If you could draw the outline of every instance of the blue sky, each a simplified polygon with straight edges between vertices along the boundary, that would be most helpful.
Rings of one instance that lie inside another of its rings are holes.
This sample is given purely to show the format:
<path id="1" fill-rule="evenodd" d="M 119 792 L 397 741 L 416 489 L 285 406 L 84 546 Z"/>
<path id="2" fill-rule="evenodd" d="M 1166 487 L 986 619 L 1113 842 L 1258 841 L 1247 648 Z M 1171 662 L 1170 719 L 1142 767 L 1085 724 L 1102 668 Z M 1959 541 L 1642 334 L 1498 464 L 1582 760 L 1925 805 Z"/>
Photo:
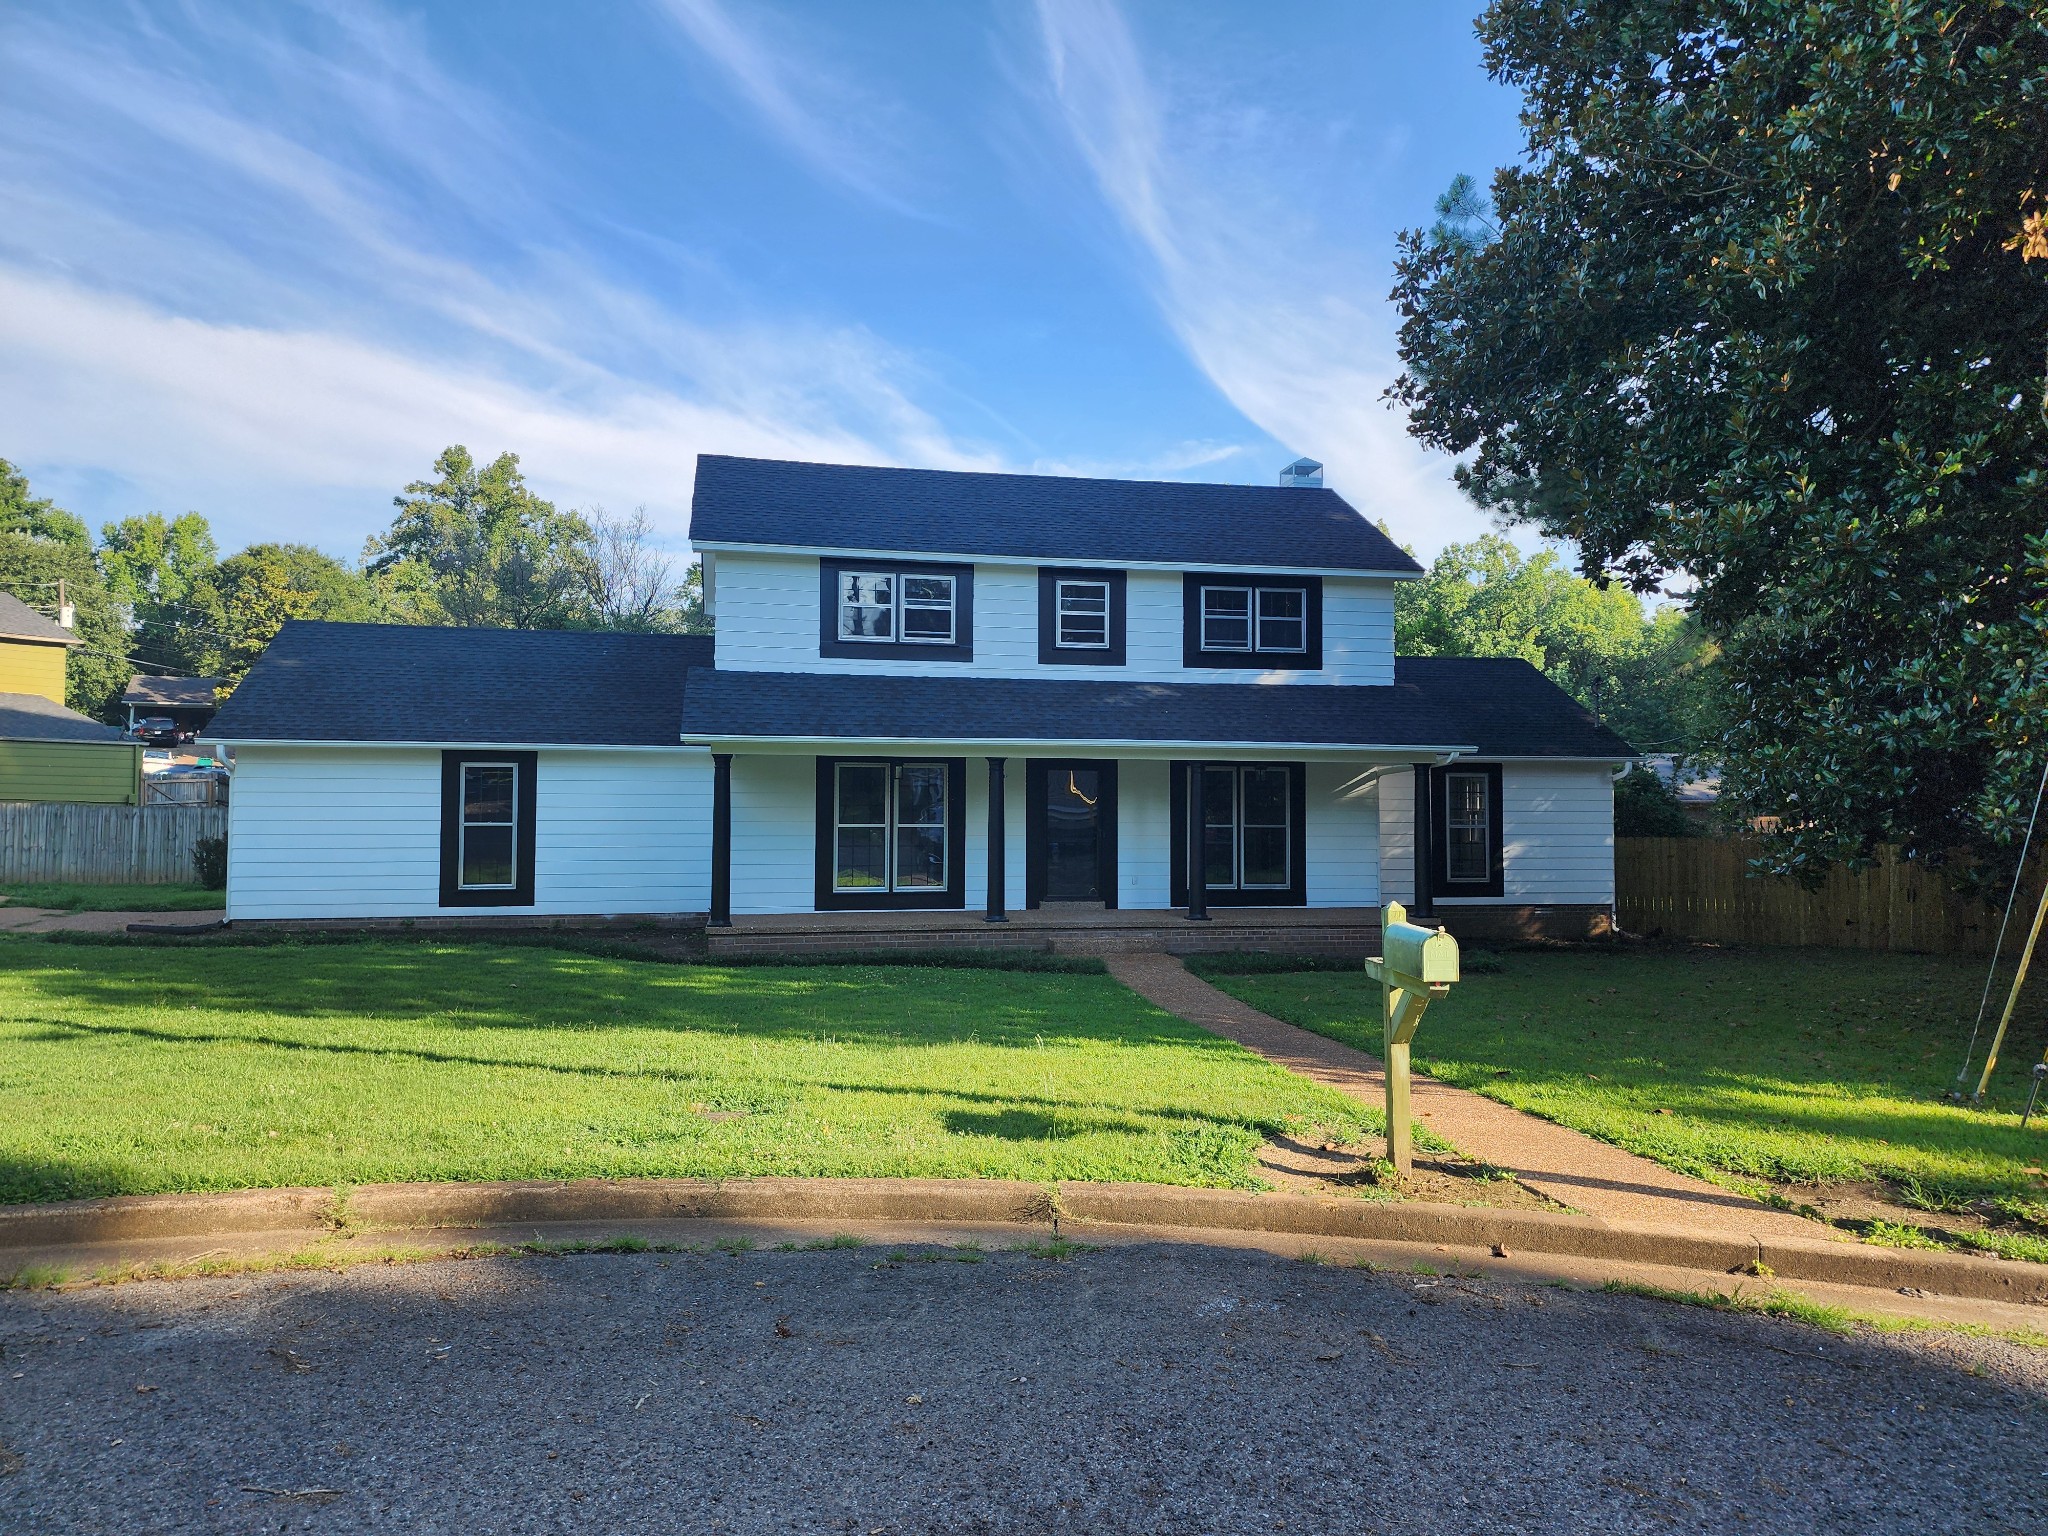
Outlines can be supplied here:
<path id="1" fill-rule="evenodd" d="M 1395 369 L 1389 288 L 1396 231 L 1431 219 L 1431 202 L 1457 171 L 1482 175 L 1516 154 L 1515 97 L 1484 78 L 1466 7 L 1373 0 L 1002 0 L 843 4 L 793 0 L 494 0 L 469 6 L 51 4 L 0 13 L 0 451 L 88 522 L 149 510 L 206 512 L 227 544 L 296 537 L 348 556 L 390 518 L 390 497 L 449 443 L 518 452 L 533 484 L 566 505 L 645 508 L 673 540 L 684 537 L 693 456 L 701 450 L 895 464 L 1267 483 L 1298 452 L 1326 461 L 1331 485 L 1425 554 L 1487 526 L 1378 398 Z"/>

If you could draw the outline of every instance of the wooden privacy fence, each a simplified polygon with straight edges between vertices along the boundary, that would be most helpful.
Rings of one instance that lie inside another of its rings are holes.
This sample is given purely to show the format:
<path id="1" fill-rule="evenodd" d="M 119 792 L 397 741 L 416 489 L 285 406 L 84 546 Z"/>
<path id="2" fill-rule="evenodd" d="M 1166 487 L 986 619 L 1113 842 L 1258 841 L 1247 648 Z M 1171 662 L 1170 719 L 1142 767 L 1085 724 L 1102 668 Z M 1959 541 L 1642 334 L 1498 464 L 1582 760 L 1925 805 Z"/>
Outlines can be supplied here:
<path id="1" fill-rule="evenodd" d="M 198 839 L 227 835 L 227 809 L 219 806 L 135 806 L 75 803 L 0 803 L 0 882 L 173 883 L 196 880 L 191 848 Z"/>
<path id="2" fill-rule="evenodd" d="M 1749 839 L 1620 838 L 1616 840 L 1616 918 L 1624 931 L 1637 934 L 1722 942 L 1989 955 L 1997 935 L 2000 911 L 1953 890 L 1938 873 L 1884 849 L 1877 863 L 1863 870 L 1832 870 L 1818 889 L 1809 891 L 1792 879 L 1749 877 L 1746 866 L 1759 850 Z M 2022 896 L 2021 931 L 2032 910 Z"/>

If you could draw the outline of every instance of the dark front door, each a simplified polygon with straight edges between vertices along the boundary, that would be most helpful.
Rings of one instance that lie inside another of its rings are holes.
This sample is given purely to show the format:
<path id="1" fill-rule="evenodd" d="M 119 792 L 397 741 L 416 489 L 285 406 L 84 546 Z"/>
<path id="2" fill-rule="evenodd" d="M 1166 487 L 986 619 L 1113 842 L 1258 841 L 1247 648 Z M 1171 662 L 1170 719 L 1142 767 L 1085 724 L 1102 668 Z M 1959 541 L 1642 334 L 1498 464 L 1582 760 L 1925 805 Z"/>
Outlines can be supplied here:
<path id="1" fill-rule="evenodd" d="M 1027 825 L 1028 886 L 1032 906 L 1044 902 L 1099 902 L 1112 906 L 1114 885 L 1115 765 L 1110 762 L 1037 760 L 1028 765 L 1030 819 Z"/>

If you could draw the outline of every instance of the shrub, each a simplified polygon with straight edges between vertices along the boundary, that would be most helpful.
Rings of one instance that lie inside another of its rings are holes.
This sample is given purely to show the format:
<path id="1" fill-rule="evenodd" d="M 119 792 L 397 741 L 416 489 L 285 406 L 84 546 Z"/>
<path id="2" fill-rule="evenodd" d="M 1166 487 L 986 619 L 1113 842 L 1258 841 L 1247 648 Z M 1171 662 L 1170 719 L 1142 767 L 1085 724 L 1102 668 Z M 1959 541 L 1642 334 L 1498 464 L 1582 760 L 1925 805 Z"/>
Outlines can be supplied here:
<path id="1" fill-rule="evenodd" d="M 1623 837 L 1689 837 L 1698 835 L 1698 829 L 1685 814 L 1675 793 L 1655 771 L 1638 764 L 1616 782 L 1614 790 L 1615 835 Z"/>
<path id="2" fill-rule="evenodd" d="M 206 888 L 216 890 L 225 889 L 227 874 L 227 840 L 223 835 L 198 839 L 193 846 L 192 855 L 199 883 Z"/>

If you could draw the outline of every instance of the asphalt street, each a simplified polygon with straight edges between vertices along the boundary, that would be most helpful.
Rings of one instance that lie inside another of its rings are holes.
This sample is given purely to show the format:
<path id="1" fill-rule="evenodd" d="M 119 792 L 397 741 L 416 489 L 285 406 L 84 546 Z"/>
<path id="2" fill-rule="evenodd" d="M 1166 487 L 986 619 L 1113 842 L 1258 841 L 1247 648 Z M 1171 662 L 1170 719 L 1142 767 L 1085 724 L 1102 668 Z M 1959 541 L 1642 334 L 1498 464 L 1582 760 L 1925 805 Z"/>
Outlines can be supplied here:
<path id="1" fill-rule="evenodd" d="M 10 1532 L 953 1532 L 2041 1532 L 2048 1529 L 2048 1352 L 1953 1335 L 1835 1337 L 1799 1324 L 1493 1279 L 1367 1272 L 1197 1246 L 1157 1245 L 1082 1252 L 1058 1262 L 1024 1253 L 886 1249 L 489 1259 L 0 1295 L 0 1531 Z"/>

